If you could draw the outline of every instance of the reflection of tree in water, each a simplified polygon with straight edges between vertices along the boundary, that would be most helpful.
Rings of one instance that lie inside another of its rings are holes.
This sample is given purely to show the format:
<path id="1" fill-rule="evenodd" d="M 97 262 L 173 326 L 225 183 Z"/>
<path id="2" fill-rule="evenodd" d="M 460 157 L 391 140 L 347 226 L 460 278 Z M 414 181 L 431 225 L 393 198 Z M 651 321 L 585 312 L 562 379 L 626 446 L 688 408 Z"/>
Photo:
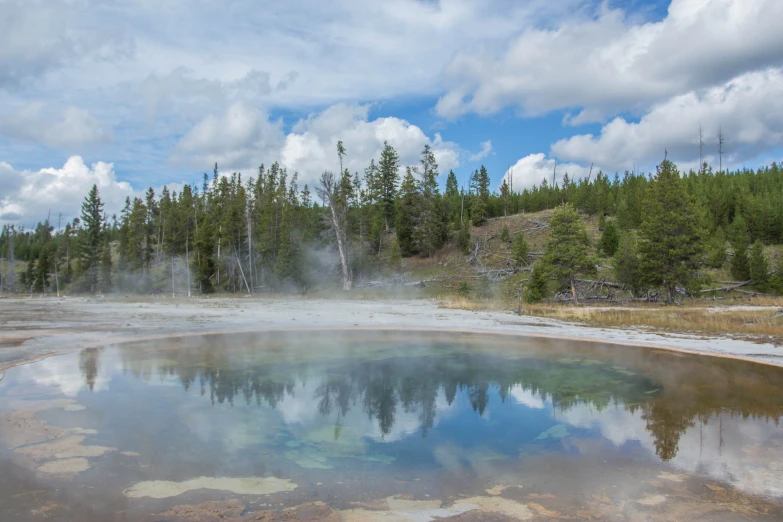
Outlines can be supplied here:
<path id="1" fill-rule="evenodd" d="M 178 364 L 165 368 L 165 372 L 176 375 L 186 390 L 198 384 L 202 395 L 208 395 L 213 403 L 233 403 L 239 396 L 247 403 L 266 404 L 273 408 L 308 380 L 318 379 L 313 398 L 320 416 L 335 418 L 335 433 L 339 433 L 341 420 L 353 409 L 361 408 L 378 426 L 383 435 L 390 434 L 399 413 L 418 413 L 420 433 L 425 437 L 435 423 L 437 398 L 440 390 L 450 406 L 461 393 L 478 415 L 483 416 L 496 390 L 501 401 L 505 401 L 516 387 L 550 402 L 556 410 L 565 411 L 579 404 L 586 404 L 598 412 L 615 403 L 632 413 L 640 410 L 660 458 L 667 461 L 676 455 L 680 438 L 695 421 L 722 412 L 777 420 L 781 416 L 779 373 L 757 373 L 738 381 L 732 380 L 732 366 L 719 366 L 711 375 L 689 359 L 660 371 L 647 371 L 655 380 L 622 367 L 594 360 L 529 358 L 511 359 L 487 354 L 453 353 L 447 356 L 392 357 L 373 360 L 349 358 L 315 363 L 297 362 L 253 363 L 239 368 L 226 350 L 203 351 L 186 349 L 175 353 Z"/>
<path id="2" fill-rule="evenodd" d="M 91 391 L 95 388 L 94 387 L 98 373 L 98 365 L 100 354 L 100 350 L 97 348 L 88 348 L 82 350 L 79 355 L 79 367 L 85 382 Z"/>

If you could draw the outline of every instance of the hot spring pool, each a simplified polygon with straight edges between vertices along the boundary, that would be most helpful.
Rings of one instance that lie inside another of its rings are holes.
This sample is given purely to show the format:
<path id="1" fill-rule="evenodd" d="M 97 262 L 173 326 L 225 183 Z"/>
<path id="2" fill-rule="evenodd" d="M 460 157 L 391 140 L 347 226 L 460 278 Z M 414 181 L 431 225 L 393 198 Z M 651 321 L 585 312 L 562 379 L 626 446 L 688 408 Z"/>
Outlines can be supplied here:
<path id="1" fill-rule="evenodd" d="M 642 348 L 482 334 L 369 331 L 290 332 L 183 337 L 87 349 L 11 368 L 0 382 L 0 520 L 434 520 L 599 519 L 781 519 L 783 509 L 783 368 Z"/>

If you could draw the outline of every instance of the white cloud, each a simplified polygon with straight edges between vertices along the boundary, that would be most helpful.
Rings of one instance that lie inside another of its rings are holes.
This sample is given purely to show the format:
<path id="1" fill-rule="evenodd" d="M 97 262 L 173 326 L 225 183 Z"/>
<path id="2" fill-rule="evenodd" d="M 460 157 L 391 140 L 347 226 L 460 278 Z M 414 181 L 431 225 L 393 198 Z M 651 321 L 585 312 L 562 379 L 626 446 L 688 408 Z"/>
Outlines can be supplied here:
<path id="1" fill-rule="evenodd" d="M 58 107 L 42 101 L 34 101 L 26 103 L 10 113 L 0 114 L 0 134 L 15 140 L 39 142 L 49 147 L 70 149 L 79 145 L 101 143 L 111 139 L 111 134 L 102 128 L 101 124 L 86 110 L 74 106 Z"/>
<path id="2" fill-rule="evenodd" d="M 263 111 L 256 109 L 243 102 L 235 102 L 222 113 L 210 115 L 202 120 L 182 138 L 178 144 L 173 158 L 176 162 L 189 164 L 200 167 L 208 166 L 217 162 L 221 169 L 227 170 L 253 169 L 268 158 L 277 158 L 277 152 L 282 147 L 285 137 L 282 128 L 282 122 L 271 122 Z"/>
<path id="3" fill-rule="evenodd" d="M 133 43 L 124 32 L 120 24 L 92 24 L 84 30 L 79 30 L 95 4 L 93 0 L 78 0 L 67 2 L 38 1 L 33 4 L 27 0 L 6 0 L 0 3 L 0 89 L 34 84 L 32 80 L 64 66 L 82 63 L 92 60 L 110 60 L 133 55 Z"/>
<path id="4" fill-rule="evenodd" d="M 242 77 L 232 80 L 198 77 L 193 70 L 185 67 L 178 67 L 163 75 L 153 73 L 143 80 L 139 86 L 130 85 L 125 87 L 129 96 L 139 91 L 147 105 L 147 118 L 152 119 L 162 113 L 175 113 L 184 116 L 202 113 L 207 110 L 239 101 L 259 100 L 273 91 L 269 73 L 257 70 L 250 70 Z M 284 89 L 294 80 L 293 77 L 287 80 L 283 79 L 278 84 L 278 89 Z"/>
<path id="5" fill-rule="evenodd" d="M 477 153 L 470 156 L 469 161 L 474 162 L 479 161 L 484 158 L 488 156 L 492 153 L 492 144 L 490 139 L 486 141 L 481 143 L 481 150 Z"/>
<path id="6" fill-rule="evenodd" d="M 44 168 L 37 171 L 22 170 L 18 171 L 6 163 L 0 163 L 0 179 L 3 183 L 0 189 L 0 221 L 28 225 L 45 219 L 50 213 L 54 224 L 61 212 L 64 222 L 80 215 L 81 203 L 92 185 L 97 185 L 101 198 L 105 204 L 104 210 L 110 214 L 119 211 L 126 197 L 135 195 L 130 185 L 126 182 L 117 180 L 112 163 L 98 162 L 88 167 L 80 156 L 73 156 L 66 161 L 62 168 Z"/>
<path id="7" fill-rule="evenodd" d="M 506 172 L 500 182 L 501 186 L 504 180 L 513 185 L 513 190 L 517 192 L 535 185 L 540 185 L 545 178 L 551 186 L 554 174 L 556 183 L 561 183 L 566 172 L 571 180 L 589 176 L 590 168 L 579 164 L 558 162 L 554 159 L 548 157 L 543 153 L 536 153 L 521 158 Z M 595 166 L 592 171 L 599 172 Z"/>
<path id="8" fill-rule="evenodd" d="M 459 165 L 462 150 L 454 143 L 445 141 L 436 133 L 431 139 L 418 127 L 398 118 L 386 117 L 370 121 L 368 117 L 370 106 L 357 104 L 336 104 L 319 113 L 313 114 L 295 124 L 289 134 L 284 135 L 279 123 L 270 122 L 265 114 L 242 103 L 235 103 L 223 114 L 209 116 L 197 124 L 179 143 L 175 160 L 202 167 L 217 162 L 222 171 L 253 170 L 262 162 L 267 164 L 277 160 L 292 173 L 299 172 L 300 184 L 313 183 L 324 170 L 339 171 L 339 161 L 336 151 L 337 140 L 343 141 L 347 154 L 343 160 L 344 168 L 361 174 L 372 159 L 378 159 L 386 141 L 397 150 L 402 165 L 418 164 L 421 151 L 426 143 L 431 146 L 442 173 Z"/>
<path id="9" fill-rule="evenodd" d="M 722 85 L 702 91 L 693 91 L 673 98 L 654 107 L 637 122 L 631 122 L 619 117 L 605 125 L 598 136 L 585 134 L 558 141 L 552 147 L 552 154 L 564 160 L 600 164 L 612 170 L 632 169 L 634 163 L 643 164 L 658 163 L 668 149 L 669 158 L 679 163 L 681 168 L 698 165 L 699 151 L 699 125 L 703 126 L 704 158 L 718 169 L 718 132 L 721 128 L 725 138 L 723 166 L 734 164 L 754 157 L 764 150 L 783 145 L 783 69 L 770 69 L 763 71 L 745 74 Z"/>
<path id="10" fill-rule="evenodd" d="M 445 80 L 449 91 L 438 101 L 437 110 L 444 117 L 455 117 L 468 112 L 489 114 L 508 106 L 517 106 L 524 114 L 535 115 L 559 109 L 585 109 L 582 113 L 568 120 L 573 124 L 599 120 L 605 116 L 628 110 L 640 111 L 652 104 L 685 92 L 725 82 L 740 74 L 783 63 L 783 35 L 778 22 L 783 18 L 783 3 L 777 0 L 672 0 L 666 18 L 657 22 L 639 23 L 629 20 L 624 11 L 609 8 L 603 3 L 597 17 L 572 17 L 556 22 L 553 28 L 524 28 L 502 53 L 494 53 L 486 47 L 479 51 L 457 52 L 445 68 Z"/>

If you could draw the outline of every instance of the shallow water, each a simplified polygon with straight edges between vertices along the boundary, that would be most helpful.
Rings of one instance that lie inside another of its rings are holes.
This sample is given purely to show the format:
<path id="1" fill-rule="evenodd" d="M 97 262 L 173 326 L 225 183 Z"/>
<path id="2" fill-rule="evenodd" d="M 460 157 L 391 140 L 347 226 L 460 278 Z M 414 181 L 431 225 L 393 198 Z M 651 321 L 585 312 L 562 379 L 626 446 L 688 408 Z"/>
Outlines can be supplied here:
<path id="1" fill-rule="evenodd" d="M 407 520 L 432 520 L 435 516 L 488 517 L 489 512 L 513 518 L 639 518 L 776 519 L 783 515 L 783 369 L 728 360 L 671 353 L 653 349 L 489 335 L 351 331 L 192 337 L 111 346 L 54 357 L 8 370 L 0 385 L 0 520 L 209 520 L 207 511 L 182 511 L 184 505 L 208 505 L 225 519 L 248 520 L 262 512 L 319 501 L 335 520 L 358 520 L 394 516 Z"/>

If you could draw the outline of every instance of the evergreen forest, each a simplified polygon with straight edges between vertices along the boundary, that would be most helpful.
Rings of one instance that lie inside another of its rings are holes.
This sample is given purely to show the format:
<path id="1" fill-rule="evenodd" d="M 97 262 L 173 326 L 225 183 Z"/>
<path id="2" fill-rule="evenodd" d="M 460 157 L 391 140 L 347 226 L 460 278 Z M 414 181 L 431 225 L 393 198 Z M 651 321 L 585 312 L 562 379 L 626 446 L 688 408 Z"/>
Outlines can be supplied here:
<path id="1" fill-rule="evenodd" d="M 341 168 L 347 150 L 337 142 L 341 173 L 324 172 L 316 186 L 300 185 L 297 175 L 275 163 L 259 166 L 256 176 L 219 175 L 218 164 L 200 185 L 185 185 L 179 192 L 148 189 L 143 197 L 128 198 L 118 214 L 107 211 L 96 186 L 84 198 L 80 216 L 66 223 L 47 217 L 32 230 L 5 224 L 0 235 L 0 292 L 39 292 L 104 293 L 108 292 L 196 294 L 223 293 L 306 293 L 315 288 L 349 288 L 398 273 L 404 258 L 429 258 L 448 248 L 468 256 L 480 247 L 474 237 L 492 219 L 553 209 L 545 252 L 533 257 L 523 231 L 510 237 L 506 228 L 503 233 L 513 255 L 512 272 L 525 274 L 523 293 L 531 303 L 558 295 L 579 299 L 575 282 L 594 277 L 601 266 L 612 268 L 600 276 L 635 296 L 669 301 L 710 288 L 709 270 L 728 269 L 734 283 L 752 286 L 754 291 L 783 293 L 780 264 L 770 253 L 783 242 L 783 173 L 776 163 L 755 170 L 715 171 L 707 164 L 697 171 L 680 172 L 670 160 L 663 160 L 653 173 L 594 174 L 579 180 L 567 175 L 520 191 L 513 188 L 513 177 L 506 176 L 498 190 L 493 190 L 485 167 L 475 170 L 461 187 L 454 172 L 441 173 L 432 150 L 425 145 L 418 165 L 402 167 L 395 148 L 386 142 L 383 152 L 360 173 Z M 585 219 L 597 219 L 601 238 L 592 241 L 585 232 Z"/>

